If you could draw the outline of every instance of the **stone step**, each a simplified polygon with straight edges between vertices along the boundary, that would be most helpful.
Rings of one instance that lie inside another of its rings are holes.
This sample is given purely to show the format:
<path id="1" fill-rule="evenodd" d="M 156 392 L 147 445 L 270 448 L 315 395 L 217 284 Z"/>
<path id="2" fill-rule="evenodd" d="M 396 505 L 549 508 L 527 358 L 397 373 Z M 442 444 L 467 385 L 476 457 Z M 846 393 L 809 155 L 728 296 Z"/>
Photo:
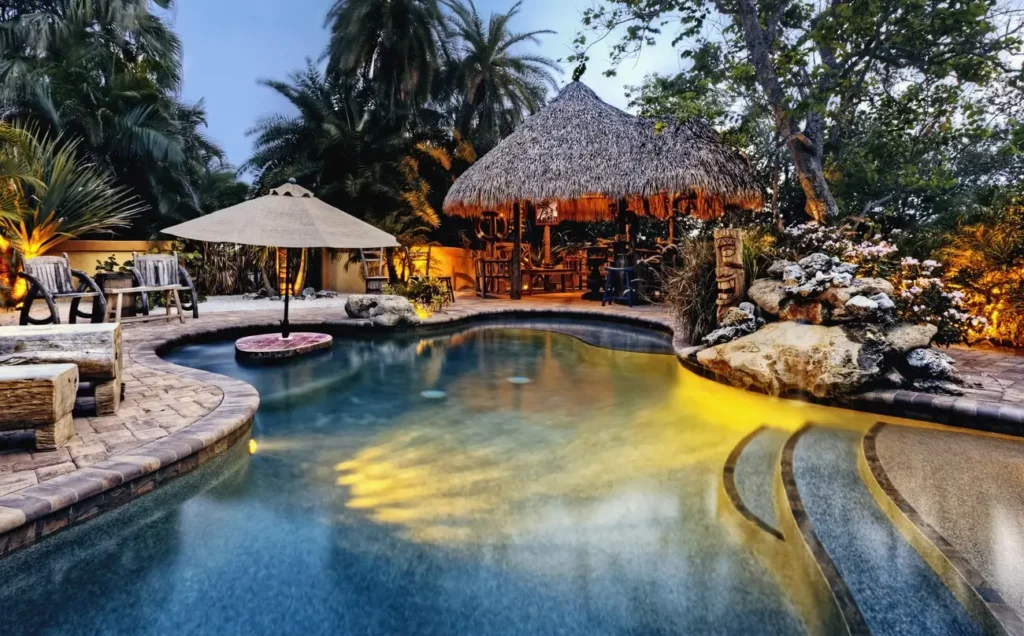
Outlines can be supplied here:
<path id="1" fill-rule="evenodd" d="M 723 474 L 725 489 L 732 503 L 740 514 L 765 531 L 782 540 L 782 528 L 775 496 L 775 475 L 782 449 L 791 434 L 783 429 L 761 426 L 738 443 L 727 460 Z"/>
<path id="2" fill-rule="evenodd" d="M 783 461 L 783 478 L 790 503 L 804 538 L 815 555 L 847 622 L 851 633 L 896 634 L 979 634 L 983 632 L 932 569 L 890 521 L 862 480 L 858 465 L 862 432 L 812 426 L 795 435 L 787 444 L 787 450 L 792 452 L 791 462 Z"/>

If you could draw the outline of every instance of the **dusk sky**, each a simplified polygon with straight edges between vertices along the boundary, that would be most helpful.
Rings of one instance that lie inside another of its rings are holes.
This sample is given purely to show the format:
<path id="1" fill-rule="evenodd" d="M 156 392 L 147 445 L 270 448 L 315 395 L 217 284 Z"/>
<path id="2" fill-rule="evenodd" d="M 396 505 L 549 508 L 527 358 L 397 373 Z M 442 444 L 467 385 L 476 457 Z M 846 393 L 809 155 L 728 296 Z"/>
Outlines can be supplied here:
<path id="1" fill-rule="evenodd" d="M 208 110 L 210 135 L 224 147 L 231 163 L 239 165 L 250 156 L 251 142 L 244 133 L 260 116 L 288 111 L 288 105 L 269 90 L 256 84 L 259 78 L 285 79 L 289 72 L 303 66 L 306 57 L 318 58 L 327 42 L 324 18 L 332 0 L 179 0 L 171 18 L 184 43 L 185 78 L 183 96 L 188 101 L 204 99 Z M 589 6 L 589 0 L 524 0 L 519 16 L 511 23 L 515 31 L 550 29 L 559 33 L 544 37 L 540 52 L 554 59 L 564 58 L 571 53 L 571 43 L 579 28 L 581 12 Z M 630 60 L 621 67 L 617 77 L 607 78 L 601 74 L 607 66 L 606 48 L 594 51 L 584 79 L 604 100 L 625 108 L 624 86 L 641 82 L 644 75 L 651 72 L 675 72 L 680 66 L 666 41 L 654 49 L 647 49 L 639 60 Z M 495 11 L 505 11 L 513 4 L 512 0 L 480 0 L 476 6 L 485 17 Z M 572 68 L 566 64 L 559 84 L 570 82 Z"/>

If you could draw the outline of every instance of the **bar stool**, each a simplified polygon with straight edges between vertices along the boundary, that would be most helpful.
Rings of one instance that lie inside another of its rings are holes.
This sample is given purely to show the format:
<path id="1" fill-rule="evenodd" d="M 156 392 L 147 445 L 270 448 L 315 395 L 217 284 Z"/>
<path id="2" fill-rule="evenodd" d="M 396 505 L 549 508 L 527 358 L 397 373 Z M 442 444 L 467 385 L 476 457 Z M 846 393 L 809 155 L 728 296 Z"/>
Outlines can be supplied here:
<path id="1" fill-rule="evenodd" d="M 633 307 L 633 295 L 632 284 L 635 271 L 635 267 L 618 267 L 606 266 L 606 276 L 602 301 L 602 306 L 606 306 L 606 303 L 624 300 L 628 302 L 628 306 Z M 613 279 L 612 278 L 613 273 L 621 273 L 624 279 L 623 294 L 620 296 L 614 296 L 612 290 Z"/>

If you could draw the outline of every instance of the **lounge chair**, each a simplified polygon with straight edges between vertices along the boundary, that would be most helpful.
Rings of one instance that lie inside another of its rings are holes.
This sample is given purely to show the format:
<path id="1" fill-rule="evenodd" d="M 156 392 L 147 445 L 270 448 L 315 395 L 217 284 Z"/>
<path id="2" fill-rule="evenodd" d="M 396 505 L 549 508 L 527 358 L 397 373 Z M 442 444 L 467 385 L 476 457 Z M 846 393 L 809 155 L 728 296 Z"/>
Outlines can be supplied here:
<path id="1" fill-rule="evenodd" d="M 88 318 L 94 323 L 102 323 L 106 318 L 106 300 L 102 291 L 94 279 L 81 271 L 71 269 L 67 253 L 60 256 L 43 256 L 27 259 L 24 265 L 24 271 L 18 274 L 29 283 L 28 293 L 24 301 L 20 317 L 20 325 L 60 324 L 61 320 L 56 305 L 57 299 L 71 299 L 69 322 L 73 324 L 80 318 Z M 38 298 L 44 298 L 50 313 L 49 318 L 37 319 L 30 316 L 32 304 Z M 86 313 L 79 310 L 81 299 L 92 298 L 92 313 Z M 74 277 L 80 281 L 76 288 Z"/>

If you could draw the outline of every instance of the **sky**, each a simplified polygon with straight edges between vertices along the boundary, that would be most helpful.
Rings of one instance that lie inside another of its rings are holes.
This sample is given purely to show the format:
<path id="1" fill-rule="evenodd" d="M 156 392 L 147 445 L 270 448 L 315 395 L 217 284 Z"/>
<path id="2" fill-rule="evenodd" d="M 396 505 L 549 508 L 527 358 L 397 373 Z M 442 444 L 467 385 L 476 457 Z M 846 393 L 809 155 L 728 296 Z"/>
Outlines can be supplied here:
<path id="1" fill-rule="evenodd" d="M 319 58 L 329 38 L 323 20 L 333 0 L 177 0 L 175 9 L 169 18 L 182 39 L 184 50 L 184 83 L 181 97 L 190 102 L 204 100 L 208 112 L 209 134 L 225 149 L 230 163 L 240 165 L 250 157 L 252 145 L 245 132 L 262 116 L 293 112 L 285 101 L 270 90 L 257 84 L 258 79 L 285 79 L 290 72 L 304 66 L 306 57 Z M 625 86 L 638 84 L 650 72 L 675 73 L 681 66 L 665 37 L 655 48 L 646 48 L 639 59 L 625 61 L 616 77 L 606 78 L 602 73 L 609 65 L 606 46 L 600 45 L 591 51 L 591 60 L 583 80 L 606 101 L 622 108 L 626 107 Z M 573 52 L 571 44 L 579 28 L 581 15 L 591 0 L 523 0 L 520 12 L 511 25 L 515 31 L 552 30 L 558 34 L 543 36 L 543 45 L 533 49 L 553 59 L 564 58 Z M 510 8 L 514 0 L 477 0 L 478 11 L 484 16 Z M 564 65 L 565 72 L 559 79 L 560 87 L 571 80 L 572 65 Z"/>

